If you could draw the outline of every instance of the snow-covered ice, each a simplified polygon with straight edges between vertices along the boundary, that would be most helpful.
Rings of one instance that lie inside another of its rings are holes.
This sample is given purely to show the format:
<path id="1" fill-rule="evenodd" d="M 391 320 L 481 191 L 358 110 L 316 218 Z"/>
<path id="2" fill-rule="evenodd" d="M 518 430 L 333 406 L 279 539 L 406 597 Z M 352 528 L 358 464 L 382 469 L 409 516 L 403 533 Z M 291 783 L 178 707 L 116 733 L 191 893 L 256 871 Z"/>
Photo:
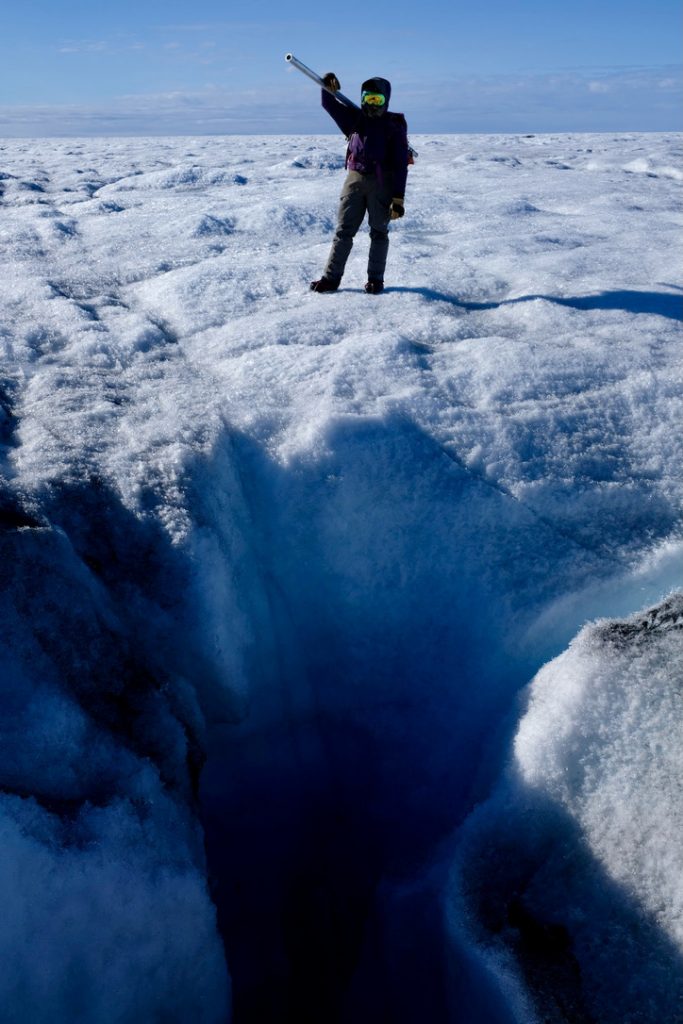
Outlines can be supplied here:
<path id="1" fill-rule="evenodd" d="M 339 293 L 321 296 L 307 290 L 328 256 L 343 173 L 342 136 L 4 141 L 0 146 L 0 541 L 2 678 L 0 992 L 5 1021 L 228 1021 L 309 1021 L 658 1021 L 679 1012 L 683 972 L 683 908 L 680 891 L 680 621 L 662 604 L 643 643 L 637 613 L 683 586 L 683 403 L 680 138 L 672 135 L 423 136 L 410 174 L 404 220 L 393 227 L 385 294 L 364 294 L 367 234 L 359 234 Z"/>
<path id="2" fill-rule="evenodd" d="M 542 1021 L 589 1020 L 618 1024 L 683 1020 L 683 887 L 681 784 L 682 770 L 683 594 L 679 593 L 658 606 L 623 620 L 602 620 L 582 630 L 567 651 L 540 669 L 529 691 L 529 705 L 516 734 L 513 757 L 495 794 L 475 811 L 464 828 L 453 878 L 455 937 L 461 940 L 462 921 L 473 913 L 480 950 L 495 980 L 503 989 L 517 973 L 535 993 Z"/>

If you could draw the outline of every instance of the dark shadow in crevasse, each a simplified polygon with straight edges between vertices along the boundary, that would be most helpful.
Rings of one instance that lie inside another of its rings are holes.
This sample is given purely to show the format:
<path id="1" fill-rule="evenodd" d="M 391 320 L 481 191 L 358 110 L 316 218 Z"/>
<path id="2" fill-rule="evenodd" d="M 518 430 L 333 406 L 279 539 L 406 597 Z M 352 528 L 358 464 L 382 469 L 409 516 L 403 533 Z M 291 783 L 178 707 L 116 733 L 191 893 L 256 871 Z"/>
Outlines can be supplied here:
<path id="1" fill-rule="evenodd" d="M 166 785 L 192 803 L 204 757 L 199 738 L 199 726 L 176 693 L 172 680 L 177 661 L 177 638 L 188 569 L 155 517 L 143 518 L 128 510 L 112 486 L 94 473 L 80 479 L 62 480 L 47 485 L 29 500 L 10 487 L 0 494 L 0 526 L 4 527 L 0 587 L 31 631 L 34 643 L 63 686 L 93 722 L 139 756 L 154 760 Z M 101 791 L 85 790 L 83 798 L 95 804 L 112 797 L 108 784 Z M 177 729 L 183 732 L 187 758 L 179 757 Z M 59 796 L 35 793 L 37 799 Z"/>
<path id="2" fill-rule="evenodd" d="M 246 438 L 226 438 L 243 482 L 254 551 L 253 573 L 261 578 L 267 615 L 252 625 L 266 654 L 251 672 L 249 715 L 239 724 L 217 727 L 212 734 L 201 792 L 210 871 L 233 984 L 236 1023 L 413 1021 L 428 1011 L 432 1024 L 448 1020 L 448 950 L 444 935 L 439 885 L 425 865 L 497 771 L 496 758 L 482 755 L 496 735 L 515 689 L 526 681 L 533 667 L 522 660 L 511 661 L 490 634 L 503 626 L 510 594 L 544 586 L 546 567 L 522 565 L 517 555 L 522 536 L 553 547 L 557 561 L 574 556 L 572 543 L 557 537 L 528 510 L 468 472 L 411 422 L 398 415 L 386 421 L 347 421 L 327 435 L 327 454 L 282 467 Z"/>
<path id="3" fill-rule="evenodd" d="M 540 1019 L 549 1024 L 636 1024 L 683 1020 L 683 955 L 652 914 L 639 905 L 632 892 L 614 880 L 589 847 L 581 827 L 560 806 L 520 784 L 523 791 L 475 814 L 465 829 L 466 854 L 460 876 L 473 939 L 499 958 L 504 949 L 513 956 Z"/>

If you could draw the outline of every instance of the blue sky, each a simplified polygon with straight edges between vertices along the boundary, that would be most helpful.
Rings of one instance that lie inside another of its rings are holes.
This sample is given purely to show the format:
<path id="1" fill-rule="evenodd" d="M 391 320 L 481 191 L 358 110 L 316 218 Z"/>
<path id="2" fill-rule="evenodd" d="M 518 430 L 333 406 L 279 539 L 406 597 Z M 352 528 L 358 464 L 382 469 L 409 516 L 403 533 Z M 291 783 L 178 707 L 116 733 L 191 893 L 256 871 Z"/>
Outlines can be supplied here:
<path id="1" fill-rule="evenodd" d="M 174 0 L 122 0 L 104 5 L 70 0 L 6 2 L 0 41 L 0 135 L 276 132 L 320 133 L 331 130 L 312 83 L 285 65 L 284 54 L 290 50 L 318 71 L 335 70 L 347 95 L 354 97 L 363 78 L 380 73 L 394 82 L 394 107 L 406 111 L 412 132 L 495 131 L 582 131 L 681 130 L 682 117 L 680 0 L 573 0 L 569 2 L 490 0 L 445 2 L 396 0 L 390 5 L 358 2 L 232 5 L 206 0 L 182 4 Z"/>

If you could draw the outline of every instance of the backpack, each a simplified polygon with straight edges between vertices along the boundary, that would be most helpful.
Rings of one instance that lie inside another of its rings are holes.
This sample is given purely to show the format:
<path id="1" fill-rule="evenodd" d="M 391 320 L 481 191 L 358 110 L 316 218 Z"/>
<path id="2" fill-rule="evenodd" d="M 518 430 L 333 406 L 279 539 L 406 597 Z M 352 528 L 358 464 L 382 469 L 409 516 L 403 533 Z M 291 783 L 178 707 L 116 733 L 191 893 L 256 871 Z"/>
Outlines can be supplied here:
<path id="1" fill-rule="evenodd" d="M 392 111 L 388 111 L 386 116 L 392 119 L 396 125 L 405 131 L 407 138 L 407 124 L 405 116 L 403 113 L 396 113 Z M 408 166 L 413 165 L 418 155 L 416 150 L 413 149 L 408 141 L 408 153 L 407 162 Z"/>

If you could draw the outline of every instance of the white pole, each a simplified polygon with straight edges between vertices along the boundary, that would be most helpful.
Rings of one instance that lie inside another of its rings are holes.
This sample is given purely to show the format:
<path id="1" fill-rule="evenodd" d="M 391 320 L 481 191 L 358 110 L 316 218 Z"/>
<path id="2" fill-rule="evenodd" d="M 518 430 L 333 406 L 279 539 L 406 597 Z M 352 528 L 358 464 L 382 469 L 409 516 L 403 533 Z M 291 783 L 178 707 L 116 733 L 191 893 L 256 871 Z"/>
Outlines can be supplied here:
<path id="1" fill-rule="evenodd" d="M 292 53 L 285 54 L 285 60 L 315 82 L 337 100 L 347 106 L 357 110 L 361 109 L 356 104 L 341 93 L 330 88 L 325 84 L 321 77 L 295 57 Z"/>

